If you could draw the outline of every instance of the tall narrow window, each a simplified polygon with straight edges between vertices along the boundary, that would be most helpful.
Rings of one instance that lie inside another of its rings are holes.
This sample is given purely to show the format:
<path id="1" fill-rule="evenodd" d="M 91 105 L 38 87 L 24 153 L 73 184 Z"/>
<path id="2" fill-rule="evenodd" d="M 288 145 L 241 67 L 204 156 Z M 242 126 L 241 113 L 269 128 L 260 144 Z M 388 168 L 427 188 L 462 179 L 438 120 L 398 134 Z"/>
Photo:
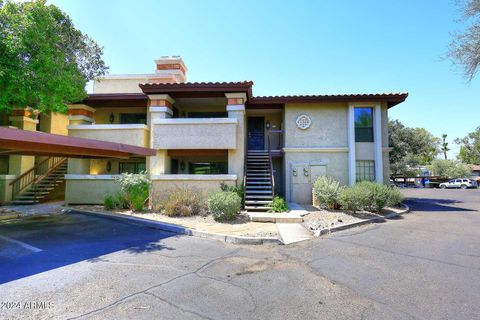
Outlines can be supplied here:
<path id="1" fill-rule="evenodd" d="M 364 181 L 375 181 L 375 162 L 372 160 L 357 160 L 356 163 L 356 180 L 357 182 Z"/>
<path id="2" fill-rule="evenodd" d="M 355 120 L 355 142 L 374 142 L 373 127 L 373 108 L 355 108 L 354 112 Z"/>

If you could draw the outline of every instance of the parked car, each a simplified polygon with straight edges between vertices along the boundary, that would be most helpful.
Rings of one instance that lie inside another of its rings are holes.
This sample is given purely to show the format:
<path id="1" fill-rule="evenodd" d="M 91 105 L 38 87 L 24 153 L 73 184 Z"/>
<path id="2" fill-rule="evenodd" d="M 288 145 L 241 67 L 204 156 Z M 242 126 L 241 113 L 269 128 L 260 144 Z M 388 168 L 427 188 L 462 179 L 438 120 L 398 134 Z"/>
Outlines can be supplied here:
<path id="1" fill-rule="evenodd" d="M 463 189 L 472 188 L 477 188 L 477 183 L 475 180 L 463 178 L 462 179 L 458 178 L 460 179 L 453 179 L 447 182 L 442 183 L 438 186 L 443 189 L 448 188 L 459 188 Z"/>

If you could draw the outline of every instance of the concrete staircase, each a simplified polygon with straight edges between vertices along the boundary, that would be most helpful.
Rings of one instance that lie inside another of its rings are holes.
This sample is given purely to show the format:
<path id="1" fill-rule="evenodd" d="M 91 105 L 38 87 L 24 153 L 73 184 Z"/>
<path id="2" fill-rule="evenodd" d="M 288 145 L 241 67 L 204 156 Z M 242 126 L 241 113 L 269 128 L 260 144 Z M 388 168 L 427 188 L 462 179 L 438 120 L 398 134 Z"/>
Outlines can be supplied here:
<path id="1" fill-rule="evenodd" d="M 271 176 L 271 164 L 268 152 L 263 150 L 255 151 L 250 150 L 247 154 L 246 166 L 245 198 L 245 209 L 247 212 L 256 211 L 267 211 L 272 210 L 274 190 L 273 182 Z"/>
<path id="2" fill-rule="evenodd" d="M 67 172 L 68 162 L 65 160 L 57 166 L 51 170 L 50 170 L 44 175 L 38 178 L 36 182 L 32 184 L 23 191 L 16 196 L 13 201 L 10 202 L 10 204 L 19 205 L 25 205 L 39 203 L 51 193 L 59 186 L 64 183 L 64 176 Z"/>

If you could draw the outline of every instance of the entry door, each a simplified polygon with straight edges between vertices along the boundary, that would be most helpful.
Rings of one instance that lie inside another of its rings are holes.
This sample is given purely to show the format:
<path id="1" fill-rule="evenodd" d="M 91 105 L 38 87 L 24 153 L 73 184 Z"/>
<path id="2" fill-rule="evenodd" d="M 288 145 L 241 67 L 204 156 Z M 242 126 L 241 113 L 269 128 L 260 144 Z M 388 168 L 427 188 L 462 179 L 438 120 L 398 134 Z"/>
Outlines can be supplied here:
<path id="1" fill-rule="evenodd" d="M 264 150 L 264 117 L 247 117 L 247 136 L 248 150 Z"/>

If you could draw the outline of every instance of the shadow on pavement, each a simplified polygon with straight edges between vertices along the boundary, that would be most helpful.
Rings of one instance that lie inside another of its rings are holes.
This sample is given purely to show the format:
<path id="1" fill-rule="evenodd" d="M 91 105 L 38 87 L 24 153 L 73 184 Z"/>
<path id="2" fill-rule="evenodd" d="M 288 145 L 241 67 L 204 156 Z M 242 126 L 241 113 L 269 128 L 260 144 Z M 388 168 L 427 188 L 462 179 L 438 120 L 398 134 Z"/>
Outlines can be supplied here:
<path id="1" fill-rule="evenodd" d="M 409 197 L 405 199 L 405 203 L 410 206 L 411 210 L 427 212 L 432 211 L 446 212 L 447 211 L 454 211 L 458 212 L 465 211 L 476 211 L 471 209 L 458 206 L 454 205 L 463 203 L 463 201 L 456 200 L 452 199 L 446 199 L 424 198 Z"/>
<path id="2" fill-rule="evenodd" d="M 175 249 L 164 246 L 160 241 L 166 238 L 178 235 L 142 226 L 130 224 L 112 220 L 76 214 L 63 214 L 61 215 L 44 217 L 43 219 L 36 218 L 23 219 L 10 223 L 0 225 L 0 231 L 1 235 L 40 249 L 40 252 L 33 252 L 23 248 L 19 244 L 6 242 L 2 242 L 0 249 L 0 284 L 12 281 L 82 261 L 97 262 L 102 261 L 101 256 L 125 249 L 128 253 L 137 254 L 148 252 Z M 23 250 L 19 255 L 20 249 Z"/>

